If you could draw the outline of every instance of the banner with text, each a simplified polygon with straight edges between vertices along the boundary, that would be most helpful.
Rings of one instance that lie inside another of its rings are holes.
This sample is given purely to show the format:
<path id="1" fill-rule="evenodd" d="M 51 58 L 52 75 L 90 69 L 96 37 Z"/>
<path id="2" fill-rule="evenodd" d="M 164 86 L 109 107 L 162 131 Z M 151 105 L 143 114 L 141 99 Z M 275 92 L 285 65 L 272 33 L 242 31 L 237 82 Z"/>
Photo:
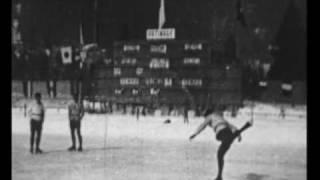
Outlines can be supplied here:
<path id="1" fill-rule="evenodd" d="M 168 28 L 164 29 L 147 29 L 146 34 L 146 39 L 149 40 L 158 40 L 171 39 L 175 39 L 175 29 L 173 28 Z"/>

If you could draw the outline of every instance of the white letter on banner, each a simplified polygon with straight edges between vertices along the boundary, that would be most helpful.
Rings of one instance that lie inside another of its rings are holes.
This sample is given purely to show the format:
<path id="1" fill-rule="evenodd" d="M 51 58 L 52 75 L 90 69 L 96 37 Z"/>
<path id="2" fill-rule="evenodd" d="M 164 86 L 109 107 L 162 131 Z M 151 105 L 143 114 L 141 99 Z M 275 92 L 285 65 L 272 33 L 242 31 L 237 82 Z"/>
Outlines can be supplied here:
<path id="1" fill-rule="evenodd" d="M 138 94 L 138 90 L 136 89 L 132 89 L 132 93 L 133 95 L 137 95 Z"/>
<path id="2" fill-rule="evenodd" d="M 119 95 L 122 94 L 123 89 L 115 89 L 115 94 Z"/>
<path id="3" fill-rule="evenodd" d="M 119 68 L 114 68 L 114 76 L 122 75 L 121 74 L 121 69 Z"/>
<path id="4" fill-rule="evenodd" d="M 150 94 L 153 95 L 157 95 L 160 91 L 160 89 L 152 88 L 150 90 Z"/>
<path id="5" fill-rule="evenodd" d="M 181 82 L 182 86 L 202 86 L 202 80 L 200 79 L 183 79 Z"/>
<path id="6" fill-rule="evenodd" d="M 138 85 L 139 84 L 139 80 L 136 78 L 121 78 L 120 80 L 120 84 L 123 85 Z"/>
<path id="7" fill-rule="evenodd" d="M 202 50 L 202 44 L 201 43 L 197 44 L 187 44 L 189 43 L 185 44 L 184 49 L 187 50 Z"/>
<path id="8" fill-rule="evenodd" d="M 149 85 L 154 84 L 153 79 L 154 78 L 148 78 L 145 80 L 147 85 Z"/>
<path id="9" fill-rule="evenodd" d="M 150 64 L 150 68 L 169 68 L 169 60 L 165 58 L 152 58 Z"/>
<path id="10" fill-rule="evenodd" d="M 136 70 L 136 74 L 139 75 L 141 75 L 143 72 L 143 68 L 138 67 Z"/>
<path id="11" fill-rule="evenodd" d="M 200 64 L 200 58 L 184 58 L 184 64 Z"/>
<path id="12" fill-rule="evenodd" d="M 164 86 L 167 87 L 172 86 L 172 79 L 170 78 L 165 78 L 164 82 Z"/>
<path id="13" fill-rule="evenodd" d="M 136 64 L 136 59 L 134 58 L 123 58 L 121 61 L 122 64 L 132 64 L 132 65 Z"/>
<path id="14" fill-rule="evenodd" d="M 140 49 L 140 45 L 124 45 L 123 49 L 125 52 L 128 51 L 139 51 Z"/>
<path id="15" fill-rule="evenodd" d="M 158 45 L 160 46 L 155 45 L 151 45 L 150 50 L 152 52 L 166 53 L 167 51 L 167 47 L 164 43 L 164 45 Z"/>

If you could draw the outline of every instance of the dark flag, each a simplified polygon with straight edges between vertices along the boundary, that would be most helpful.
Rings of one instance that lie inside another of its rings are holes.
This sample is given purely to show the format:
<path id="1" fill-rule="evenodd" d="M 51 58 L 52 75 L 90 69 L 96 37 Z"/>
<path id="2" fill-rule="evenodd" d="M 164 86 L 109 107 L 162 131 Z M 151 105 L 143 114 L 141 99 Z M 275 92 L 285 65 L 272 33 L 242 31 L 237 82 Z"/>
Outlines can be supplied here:
<path id="1" fill-rule="evenodd" d="M 249 26 L 248 25 L 245 19 L 244 10 L 241 3 L 241 0 L 237 0 L 236 8 L 237 14 L 236 20 L 237 20 L 245 27 Z"/>

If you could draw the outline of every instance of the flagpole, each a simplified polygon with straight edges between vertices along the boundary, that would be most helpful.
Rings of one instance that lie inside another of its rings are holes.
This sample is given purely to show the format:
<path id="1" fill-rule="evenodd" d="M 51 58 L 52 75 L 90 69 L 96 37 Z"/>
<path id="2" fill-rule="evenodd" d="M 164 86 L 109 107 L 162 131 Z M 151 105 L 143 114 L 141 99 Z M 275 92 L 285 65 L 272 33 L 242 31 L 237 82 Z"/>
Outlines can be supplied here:
<path id="1" fill-rule="evenodd" d="M 80 35 L 79 33 L 80 37 L 80 48 L 81 46 L 81 49 L 84 44 L 83 31 L 83 24 L 81 21 L 80 26 Z"/>
<path id="2" fill-rule="evenodd" d="M 158 29 L 162 29 L 163 24 L 164 26 L 165 20 L 165 11 L 164 0 L 160 0 L 159 16 L 158 19 Z"/>
<path id="3" fill-rule="evenodd" d="M 97 12 L 98 0 L 94 0 L 94 17 L 93 32 L 93 39 L 94 43 L 97 43 Z"/>
<path id="4" fill-rule="evenodd" d="M 83 49 L 84 44 L 83 29 L 83 24 L 81 19 L 79 34 L 80 36 L 79 40 L 80 42 L 80 58 L 79 69 L 78 90 L 78 100 L 79 104 L 82 104 L 82 100 L 83 100 L 82 96 L 83 82 L 82 78 L 83 78 L 82 70 L 83 66 L 83 61 L 81 57 L 81 53 Z"/>

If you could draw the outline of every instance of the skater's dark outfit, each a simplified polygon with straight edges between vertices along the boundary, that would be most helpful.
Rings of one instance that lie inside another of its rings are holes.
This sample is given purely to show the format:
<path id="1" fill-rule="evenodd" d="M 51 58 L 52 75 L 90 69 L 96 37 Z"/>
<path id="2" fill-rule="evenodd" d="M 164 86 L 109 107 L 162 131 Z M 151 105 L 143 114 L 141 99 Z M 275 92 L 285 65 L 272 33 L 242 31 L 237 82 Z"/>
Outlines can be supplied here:
<path id="1" fill-rule="evenodd" d="M 189 123 L 188 114 L 188 110 L 186 107 L 184 110 L 184 114 L 183 112 L 184 116 L 184 123 L 188 124 Z"/>
<path id="2" fill-rule="evenodd" d="M 252 124 L 248 122 L 240 129 L 238 129 L 223 118 L 222 113 L 223 112 L 212 113 L 214 112 L 210 110 L 205 113 L 205 121 L 199 126 L 197 130 L 194 134 L 190 136 L 190 141 L 194 138 L 203 130 L 208 126 L 212 127 L 216 134 L 216 139 L 221 142 L 220 146 L 219 146 L 217 154 L 218 164 L 218 174 L 216 180 L 222 180 L 222 174 L 224 163 L 224 157 L 226 153 L 229 149 L 234 140 L 238 137 L 240 142 L 241 138 L 241 133 L 252 125 Z"/>
<path id="3" fill-rule="evenodd" d="M 36 147 L 35 152 L 36 154 L 41 153 L 42 153 L 42 150 L 40 148 L 40 144 L 42 129 L 43 122 L 44 120 L 45 110 L 43 105 L 41 101 L 41 95 L 40 93 L 36 93 L 35 96 L 36 102 L 32 104 L 31 105 L 28 111 L 28 112 L 30 119 L 30 128 L 31 132 L 30 141 L 30 153 L 34 154 L 34 140 L 36 136 Z"/>
<path id="4" fill-rule="evenodd" d="M 140 107 L 138 105 L 136 108 L 136 112 L 137 122 L 139 120 L 140 114 Z"/>
<path id="5" fill-rule="evenodd" d="M 280 118 L 281 116 L 284 120 L 285 116 L 285 111 L 284 107 L 281 107 L 280 112 Z"/>
<path id="6" fill-rule="evenodd" d="M 69 118 L 70 130 L 71 134 L 72 146 L 67 150 L 72 151 L 76 150 L 76 142 L 75 131 L 77 134 L 79 142 L 79 146 L 78 151 L 82 151 L 82 144 L 81 125 L 81 121 L 84 115 L 83 107 L 80 104 L 76 103 L 76 100 L 72 100 L 74 101 L 68 106 L 69 114 Z"/>

